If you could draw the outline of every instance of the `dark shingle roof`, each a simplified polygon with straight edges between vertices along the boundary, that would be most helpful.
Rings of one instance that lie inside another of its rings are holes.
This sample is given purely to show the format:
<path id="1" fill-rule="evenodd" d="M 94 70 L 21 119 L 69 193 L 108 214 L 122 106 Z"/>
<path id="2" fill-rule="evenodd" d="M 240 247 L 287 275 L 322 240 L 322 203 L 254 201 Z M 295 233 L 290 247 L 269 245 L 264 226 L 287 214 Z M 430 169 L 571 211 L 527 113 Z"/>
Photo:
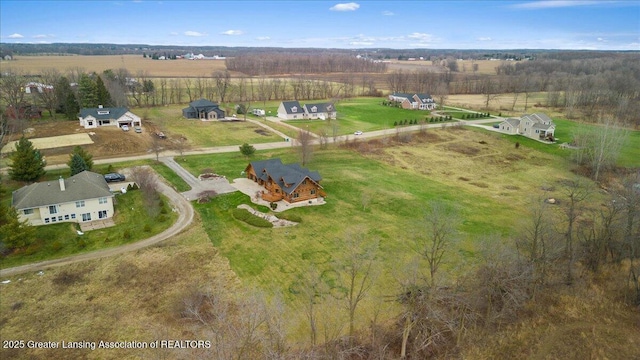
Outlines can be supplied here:
<path id="1" fill-rule="evenodd" d="M 219 108 L 219 104 L 216 103 L 203 98 L 192 102 L 191 102 L 189 107 L 183 109 L 183 116 L 190 118 L 199 118 L 198 113 L 202 111 L 208 113 L 212 111 L 216 112 L 218 118 L 221 118 L 225 116 L 225 112 Z"/>
<path id="2" fill-rule="evenodd" d="M 283 101 L 282 103 L 284 107 L 287 114 L 299 114 L 304 113 L 304 109 L 301 107 L 299 102 L 297 101 Z M 293 111 L 294 107 L 296 111 Z"/>
<path id="3" fill-rule="evenodd" d="M 114 120 L 118 119 L 124 115 L 125 113 L 129 111 L 126 107 L 115 107 L 111 108 L 85 108 L 81 109 L 80 114 L 81 117 L 84 118 L 91 116 L 99 120 L 110 120 L 114 119 Z"/>
<path id="4" fill-rule="evenodd" d="M 215 107 L 219 107 L 219 105 L 218 104 L 203 98 L 200 99 L 195 101 L 194 101 L 189 104 L 191 107 L 198 108 Z"/>
<path id="5" fill-rule="evenodd" d="M 12 197 L 12 205 L 18 210 L 65 203 L 102 197 L 108 197 L 113 196 L 103 176 L 103 175 L 88 171 L 84 171 L 63 181 L 65 185 L 65 191 L 60 190 L 59 180 L 36 183 L 25 186 L 13 192 Z"/>
<path id="6" fill-rule="evenodd" d="M 306 109 L 307 113 L 326 113 L 335 111 L 335 109 L 331 103 L 318 103 L 314 104 L 308 104 L 304 105 L 305 110 Z M 316 110 L 314 112 L 313 109 L 315 106 Z"/>
<path id="7" fill-rule="evenodd" d="M 256 174 L 262 181 L 267 181 L 270 176 L 282 189 L 285 193 L 290 194 L 307 178 L 308 178 L 316 183 L 321 187 L 319 183 L 322 179 L 318 172 L 312 171 L 302 167 L 298 164 L 283 164 L 279 158 L 271 159 L 251 162 L 250 165 L 255 170 Z"/>

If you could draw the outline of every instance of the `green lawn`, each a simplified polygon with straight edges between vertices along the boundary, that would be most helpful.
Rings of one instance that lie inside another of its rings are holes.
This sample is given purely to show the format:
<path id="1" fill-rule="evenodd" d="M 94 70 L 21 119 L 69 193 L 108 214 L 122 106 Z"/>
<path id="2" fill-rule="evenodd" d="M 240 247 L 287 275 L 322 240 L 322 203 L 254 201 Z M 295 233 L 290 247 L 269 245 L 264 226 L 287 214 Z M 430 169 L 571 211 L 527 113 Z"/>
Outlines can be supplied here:
<path id="1" fill-rule="evenodd" d="M 93 251 L 105 248 L 114 247 L 144 239 L 159 233 L 171 226 L 177 218 L 177 214 L 171 211 L 171 207 L 167 200 L 163 197 L 165 214 L 161 214 L 156 217 L 152 218 L 147 214 L 143 203 L 141 191 L 130 191 L 125 194 L 116 195 L 116 203 L 114 220 L 117 226 L 96 230 L 88 231 L 81 235 L 76 234 L 76 223 L 61 223 L 34 227 L 36 240 L 27 247 L 2 259 L 1 268 L 6 268 L 34 262 L 48 260 L 85 252 Z"/>
<path id="2" fill-rule="evenodd" d="M 341 100 L 335 104 L 338 115 L 337 116 L 339 134 L 343 135 L 347 134 L 351 134 L 356 131 L 370 131 L 386 129 L 394 127 L 394 122 L 404 122 L 404 120 L 410 121 L 415 119 L 419 121 L 423 120 L 431 114 L 427 111 L 409 110 L 381 105 L 385 98 L 360 97 L 360 98 L 347 99 Z M 331 128 L 333 120 L 329 121 L 325 120 L 289 120 L 288 123 L 303 129 L 307 129 L 318 134 L 324 129 L 328 129 L 328 134 L 332 134 Z"/>
<path id="3" fill-rule="evenodd" d="M 276 288 L 292 296 L 298 291 L 298 278 L 310 266 L 318 266 L 321 271 L 330 271 L 333 262 L 343 249 L 341 240 L 347 231 L 365 229 L 369 239 L 379 238 L 380 246 L 378 255 L 385 270 L 385 279 L 380 284 L 390 284 L 394 271 L 401 269 L 414 255 L 409 246 L 417 222 L 431 201 L 440 201 L 460 212 L 464 220 L 460 225 L 461 235 L 460 242 L 453 247 L 446 262 L 453 264 L 474 255 L 474 238 L 489 233 L 509 233 L 522 210 L 509 207 L 490 198 L 469 194 L 455 186 L 435 181 L 422 174 L 385 164 L 346 150 L 331 149 L 316 152 L 308 168 L 319 171 L 323 178 L 322 183 L 328 195 L 326 205 L 291 209 L 287 211 L 302 217 L 302 223 L 294 227 L 266 229 L 253 227 L 233 218 L 230 211 L 241 203 L 249 203 L 248 197 L 238 192 L 217 197 L 207 204 L 195 204 L 212 242 L 230 262 L 233 269 L 242 278 L 268 288 Z M 207 165 L 231 179 L 238 177 L 248 162 L 243 157 L 217 154 L 199 157 L 189 157 L 190 171 Z M 280 157 L 285 163 L 294 162 L 298 159 L 293 152 L 285 150 L 257 153 L 255 158 Z M 363 207 L 363 197 L 369 198 L 368 203 Z"/>
<path id="4" fill-rule="evenodd" d="M 147 109 L 148 113 L 145 115 L 168 136 L 173 137 L 183 136 L 188 139 L 188 144 L 192 147 L 208 147 L 232 145 L 246 143 L 252 144 L 282 141 L 282 138 L 259 126 L 249 122 L 231 122 L 188 120 L 182 117 L 181 110 L 185 105 L 175 106 L 159 107 Z"/>

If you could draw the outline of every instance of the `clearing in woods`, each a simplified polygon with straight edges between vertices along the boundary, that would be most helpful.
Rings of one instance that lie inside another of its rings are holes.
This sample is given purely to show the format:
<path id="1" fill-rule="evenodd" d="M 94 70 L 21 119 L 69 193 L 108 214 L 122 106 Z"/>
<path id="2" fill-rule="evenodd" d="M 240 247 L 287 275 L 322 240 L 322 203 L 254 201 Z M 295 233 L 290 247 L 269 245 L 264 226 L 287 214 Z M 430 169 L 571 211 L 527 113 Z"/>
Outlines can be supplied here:
<path id="1" fill-rule="evenodd" d="M 65 135 L 30 139 L 34 147 L 38 149 L 48 149 L 60 147 L 73 146 L 90 144 L 94 143 L 88 133 Z M 1 153 L 3 154 L 14 151 L 17 141 L 12 141 L 2 148 Z"/>

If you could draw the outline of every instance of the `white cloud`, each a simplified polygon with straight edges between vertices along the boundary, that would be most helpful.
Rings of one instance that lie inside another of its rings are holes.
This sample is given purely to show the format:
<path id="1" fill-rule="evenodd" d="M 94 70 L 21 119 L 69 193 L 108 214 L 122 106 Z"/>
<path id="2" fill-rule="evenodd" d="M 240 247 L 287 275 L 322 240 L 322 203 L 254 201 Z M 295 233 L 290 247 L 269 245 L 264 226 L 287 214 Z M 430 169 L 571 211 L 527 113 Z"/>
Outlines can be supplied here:
<path id="1" fill-rule="evenodd" d="M 598 36 L 597 41 L 602 42 L 606 41 L 604 38 L 600 37 L 599 38 Z"/>
<path id="2" fill-rule="evenodd" d="M 383 10 L 382 15 L 387 16 L 394 16 L 395 14 L 393 12 L 389 11 L 384 11 Z"/>
<path id="3" fill-rule="evenodd" d="M 172 36 L 176 36 L 179 34 L 176 32 L 170 32 L 169 34 Z"/>
<path id="4" fill-rule="evenodd" d="M 267 41 L 272 39 L 268 36 L 259 36 L 261 37 L 256 37 L 256 40 L 263 41 Z"/>
<path id="5" fill-rule="evenodd" d="M 424 33 L 419 33 L 415 32 L 407 36 L 408 38 L 412 39 L 417 40 L 420 42 L 429 42 L 433 41 L 433 35 Z"/>
<path id="6" fill-rule="evenodd" d="M 54 37 L 54 35 L 48 34 L 37 34 L 39 35 L 34 35 L 33 38 L 37 38 L 38 39 Z"/>
<path id="7" fill-rule="evenodd" d="M 348 43 L 350 44 L 348 45 L 357 46 L 369 46 L 374 45 L 374 42 L 358 41 L 353 41 Z"/>
<path id="8" fill-rule="evenodd" d="M 492 38 L 490 37 L 480 37 L 476 39 L 479 41 L 492 41 Z"/>
<path id="9" fill-rule="evenodd" d="M 523 3 L 515 4 L 510 6 L 511 8 L 524 9 L 537 9 L 558 8 L 569 7 L 586 6 L 604 4 L 610 4 L 614 2 L 610 1 L 600 1 L 578 0 L 544 0 L 542 1 L 538 1 Z"/>
<path id="10" fill-rule="evenodd" d="M 343 3 L 337 4 L 330 8 L 331 11 L 353 11 L 357 10 L 360 6 L 359 4 L 352 2 L 350 3 Z"/>
<path id="11" fill-rule="evenodd" d="M 235 36 L 244 34 L 244 32 L 240 30 L 229 30 L 219 33 L 223 35 Z"/>
<path id="12" fill-rule="evenodd" d="M 25 37 L 24 36 L 18 33 L 16 33 L 9 35 L 8 38 L 16 39 L 21 38 Z"/>
<path id="13" fill-rule="evenodd" d="M 199 37 L 206 36 L 206 34 L 195 31 L 185 31 L 184 34 L 186 36 L 195 37 Z"/>

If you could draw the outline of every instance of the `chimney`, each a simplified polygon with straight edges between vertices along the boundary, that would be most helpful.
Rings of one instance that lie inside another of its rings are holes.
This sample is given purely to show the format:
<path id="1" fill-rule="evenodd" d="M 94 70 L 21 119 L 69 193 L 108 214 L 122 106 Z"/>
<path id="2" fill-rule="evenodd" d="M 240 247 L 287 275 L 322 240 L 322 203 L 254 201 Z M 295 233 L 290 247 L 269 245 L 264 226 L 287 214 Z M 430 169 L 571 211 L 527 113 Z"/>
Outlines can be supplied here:
<path id="1" fill-rule="evenodd" d="M 102 109 L 103 107 L 103 105 L 98 105 L 98 108 Z"/>
<path id="2" fill-rule="evenodd" d="M 59 182 L 60 190 L 63 191 L 65 191 L 65 186 L 64 179 L 60 175 Z"/>

